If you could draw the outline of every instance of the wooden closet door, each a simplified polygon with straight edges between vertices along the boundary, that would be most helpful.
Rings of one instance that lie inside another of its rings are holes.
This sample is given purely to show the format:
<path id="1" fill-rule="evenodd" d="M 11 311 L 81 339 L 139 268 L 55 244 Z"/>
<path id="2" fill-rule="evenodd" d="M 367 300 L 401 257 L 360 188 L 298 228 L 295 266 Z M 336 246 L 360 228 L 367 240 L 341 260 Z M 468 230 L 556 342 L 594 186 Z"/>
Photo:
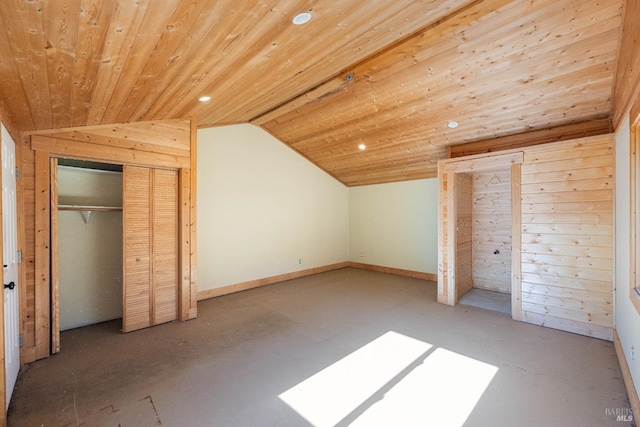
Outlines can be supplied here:
<path id="1" fill-rule="evenodd" d="M 177 319 L 178 301 L 178 179 L 177 171 L 154 169 L 153 174 L 153 237 L 152 241 L 153 285 L 153 324 L 157 324 L 171 321 Z"/>
<path id="2" fill-rule="evenodd" d="M 178 228 L 177 171 L 153 169 L 139 167 L 125 166 L 123 176 L 123 249 L 124 264 L 123 279 L 123 331 L 124 333 L 177 319 L 178 262 Z"/>

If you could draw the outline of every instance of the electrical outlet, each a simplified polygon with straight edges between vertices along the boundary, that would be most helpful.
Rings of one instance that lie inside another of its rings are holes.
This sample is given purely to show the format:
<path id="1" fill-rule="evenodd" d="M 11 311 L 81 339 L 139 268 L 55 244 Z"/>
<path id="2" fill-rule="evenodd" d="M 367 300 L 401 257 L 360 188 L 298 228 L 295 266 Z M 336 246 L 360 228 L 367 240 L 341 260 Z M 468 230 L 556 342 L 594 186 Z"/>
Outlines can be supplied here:
<path id="1" fill-rule="evenodd" d="M 362 251 L 360 254 L 360 258 L 363 258 L 363 254 Z"/>
<path id="2" fill-rule="evenodd" d="M 631 347 L 631 360 L 635 360 L 635 348 L 633 344 Z"/>
<path id="3" fill-rule="evenodd" d="M 303 261 L 302 263 L 302 258 L 299 259 L 299 264 L 302 265 Z"/>

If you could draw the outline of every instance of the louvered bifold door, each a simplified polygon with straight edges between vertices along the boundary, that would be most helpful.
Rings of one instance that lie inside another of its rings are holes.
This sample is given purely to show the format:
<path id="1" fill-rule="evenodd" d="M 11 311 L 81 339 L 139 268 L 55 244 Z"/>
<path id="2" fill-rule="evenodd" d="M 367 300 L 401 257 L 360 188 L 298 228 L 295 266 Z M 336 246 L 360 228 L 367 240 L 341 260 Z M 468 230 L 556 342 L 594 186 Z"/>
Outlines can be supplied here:
<path id="1" fill-rule="evenodd" d="M 153 287 L 153 324 L 157 324 L 171 321 L 177 319 L 178 284 L 178 171 L 154 169 L 153 174 L 153 237 L 152 241 Z"/>
<path id="2" fill-rule="evenodd" d="M 123 209 L 123 254 L 124 260 L 123 283 L 123 331 L 124 333 L 177 319 L 178 260 L 178 243 L 177 239 L 178 219 L 177 188 L 177 171 L 124 166 Z"/>

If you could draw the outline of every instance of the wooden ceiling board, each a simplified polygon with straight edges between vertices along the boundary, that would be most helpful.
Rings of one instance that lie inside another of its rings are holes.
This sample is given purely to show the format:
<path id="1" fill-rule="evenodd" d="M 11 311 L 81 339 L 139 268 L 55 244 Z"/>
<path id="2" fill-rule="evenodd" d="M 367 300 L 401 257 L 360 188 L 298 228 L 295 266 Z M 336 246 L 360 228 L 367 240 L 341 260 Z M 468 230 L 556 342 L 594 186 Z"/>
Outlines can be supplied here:
<path id="1" fill-rule="evenodd" d="M 73 128 L 74 141 L 82 132 L 75 127 L 194 117 L 200 127 L 249 122 L 260 126 L 348 186 L 435 176 L 437 161 L 447 156 L 453 146 L 470 143 L 489 151 L 490 140 L 502 148 L 510 141 L 549 141 L 563 138 L 558 132 L 578 133 L 585 122 L 585 134 L 608 130 L 615 106 L 632 97 L 628 83 L 637 80 L 637 54 L 624 54 L 618 67 L 619 51 L 637 48 L 632 18 L 639 13 L 635 2 L 628 2 L 625 21 L 626 39 L 621 41 L 624 0 L 382 0 L 364 3 L 357 0 L 1 0 L 0 11 L 0 94 L 13 124 L 23 131 Z M 314 19 L 301 27 L 290 23 L 296 12 L 310 11 Z M 457 130 L 446 127 L 449 120 L 461 122 Z M 82 137 L 109 138 L 107 131 Z M 200 95 L 211 95 L 209 103 L 198 102 Z M 616 75 L 623 86 L 614 90 Z M 531 132 L 531 138 L 513 136 Z M 357 150 L 360 143 L 366 144 L 366 151 Z"/>
<path id="2" fill-rule="evenodd" d="M 469 11 L 477 20 L 464 27 L 454 25 L 455 30 L 445 34 L 436 26 L 437 37 L 431 38 L 428 30 L 377 58 L 373 58 L 354 70 L 354 80 L 339 90 L 306 103 L 280 116 L 271 113 L 272 120 L 261 125 L 348 185 L 363 172 L 342 159 L 345 154 L 368 158 L 356 148 L 360 142 L 368 142 L 366 151 L 375 150 L 380 168 L 384 169 L 387 158 L 406 158 L 404 147 L 411 148 L 420 145 L 446 146 L 608 117 L 611 109 L 611 93 L 616 62 L 620 20 L 620 4 L 612 1 L 609 5 L 593 2 L 582 2 L 582 7 L 570 9 L 556 1 L 508 3 L 505 9 L 485 9 L 485 14 L 479 14 L 486 2 Z M 453 131 L 445 126 L 449 120 L 458 120 L 462 125 Z M 477 22 L 484 19 L 492 23 L 491 31 Z M 510 13 L 520 14 L 526 8 L 526 17 L 515 19 Z"/>
<path id="3" fill-rule="evenodd" d="M 640 15 L 640 2 L 633 0 L 626 0 L 625 5 L 624 18 L 621 31 L 621 38 L 619 52 L 619 64 L 616 76 L 616 86 L 614 90 L 614 101 L 613 122 L 616 127 L 624 120 L 624 116 L 628 107 L 638 96 L 640 77 L 640 26 L 638 22 Z"/>
<path id="4" fill-rule="evenodd" d="M 405 35 L 407 31 L 414 31 L 425 25 L 424 21 L 449 5 L 465 4 L 461 1 L 390 1 L 369 3 L 363 8 L 362 3 L 349 0 L 340 0 L 325 4 L 319 2 L 311 8 L 317 17 L 306 27 L 293 26 L 284 16 L 293 16 L 296 11 L 309 9 L 298 6 L 286 12 L 270 10 L 266 16 L 256 14 L 255 26 L 267 27 L 263 33 L 250 32 L 250 28 L 230 29 L 222 34 L 244 34 L 242 39 L 234 38 L 230 41 L 238 45 L 226 48 L 226 41 L 221 45 L 225 55 L 219 55 L 216 50 L 207 55 L 205 65 L 197 69 L 215 70 L 208 79 L 203 78 L 192 84 L 193 92 L 180 94 L 177 98 L 171 98 L 170 109 L 159 110 L 161 114 L 182 115 L 198 107 L 197 98 L 200 94 L 214 93 L 212 101 L 199 109 L 207 111 L 199 116 L 199 126 L 227 123 L 245 122 L 273 108 L 273 97 L 281 98 L 283 102 L 296 96 L 326 79 L 327 75 L 332 75 Z"/>

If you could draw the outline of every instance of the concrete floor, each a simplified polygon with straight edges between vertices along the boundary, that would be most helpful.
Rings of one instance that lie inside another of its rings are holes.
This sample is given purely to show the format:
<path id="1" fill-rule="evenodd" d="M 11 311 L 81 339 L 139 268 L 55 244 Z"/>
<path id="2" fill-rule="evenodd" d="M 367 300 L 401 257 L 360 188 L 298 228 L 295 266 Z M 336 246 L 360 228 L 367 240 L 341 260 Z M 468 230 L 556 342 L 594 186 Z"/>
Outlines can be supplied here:
<path id="1" fill-rule="evenodd" d="M 499 292 L 486 290 L 477 288 L 473 288 L 459 299 L 458 304 L 477 307 L 500 312 L 505 314 L 511 317 L 511 295 Z"/>
<path id="2" fill-rule="evenodd" d="M 9 411 L 9 426 L 274 426 L 345 425 L 377 426 L 626 426 L 612 412 L 630 408 L 612 343 L 513 321 L 506 314 L 468 306 L 447 307 L 436 303 L 436 285 L 431 282 L 347 268 L 200 302 L 198 319 L 184 323 L 176 322 L 124 335 L 119 332 L 119 322 L 109 322 L 62 333 L 62 353 L 29 365 L 21 372 Z"/>

